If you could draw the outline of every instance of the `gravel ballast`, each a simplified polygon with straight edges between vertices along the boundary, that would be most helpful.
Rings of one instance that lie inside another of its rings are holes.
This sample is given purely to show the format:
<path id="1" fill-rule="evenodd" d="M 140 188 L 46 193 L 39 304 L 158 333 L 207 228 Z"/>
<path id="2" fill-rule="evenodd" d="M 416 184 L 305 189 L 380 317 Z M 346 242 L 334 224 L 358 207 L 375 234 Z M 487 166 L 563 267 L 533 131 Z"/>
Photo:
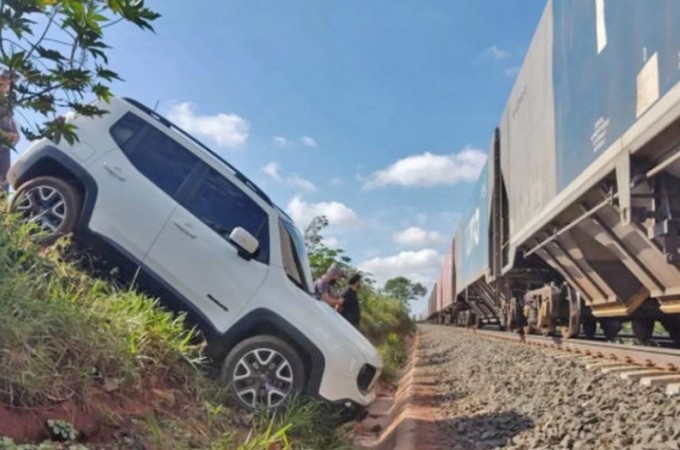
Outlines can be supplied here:
<path id="1" fill-rule="evenodd" d="M 680 449 L 680 400 L 676 397 L 668 397 L 662 388 L 642 386 L 638 383 L 625 382 L 613 375 L 589 369 L 571 359 L 557 359 L 534 347 L 488 339 L 450 327 L 421 325 L 420 347 L 423 351 L 423 370 L 437 380 L 435 417 L 447 444 L 451 449 L 490 449 L 494 448 L 531 449 Z"/>

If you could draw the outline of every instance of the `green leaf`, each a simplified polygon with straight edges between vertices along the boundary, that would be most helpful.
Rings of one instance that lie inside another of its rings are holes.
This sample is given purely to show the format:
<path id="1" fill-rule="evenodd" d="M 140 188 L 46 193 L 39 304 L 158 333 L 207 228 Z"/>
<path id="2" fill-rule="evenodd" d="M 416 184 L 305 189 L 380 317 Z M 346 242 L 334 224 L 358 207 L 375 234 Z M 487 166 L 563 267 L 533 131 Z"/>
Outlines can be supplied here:
<path id="1" fill-rule="evenodd" d="M 40 57 L 54 61 L 62 61 L 66 59 L 61 53 L 57 51 L 52 49 L 48 49 L 41 46 L 37 46 L 36 51 Z"/>
<path id="2" fill-rule="evenodd" d="M 113 81 L 114 79 L 118 80 L 122 80 L 121 79 L 117 73 L 101 66 L 96 66 L 95 72 L 98 77 L 104 79 L 108 81 Z"/>
<path id="3" fill-rule="evenodd" d="M 44 117 L 42 125 L 35 123 L 21 128 L 27 138 L 47 137 L 57 142 L 63 139 L 71 143 L 77 140 L 75 126 L 51 117 L 61 108 L 68 107 L 84 116 L 97 116 L 107 113 L 85 101 L 85 97 L 97 98 L 106 102 L 110 101 L 112 94 L 108 83 L 122 79 L 114 69 L 108 67 L 108 54 L 110 47 L 104 37 L 103 27 L 123 19 L 120 26 L 132 25 L 153 31 L 150 24 L 161 15 L 146 7 L 144 1 L 134 0 L 2 0 L 0 11 L 0 28 L 6 53 L 0 59 L 1 64 L 20 75 L 9 99 L 11 106 L 24 108 Z M 47 41 L 37 42 L 37 36 L 43 36 L 47 22 L 53 29 L 48 31 L 47 36 L 68 40 L 66 45 L 47 45 Z M 7 40 L 18 41 L 26 50 L 11 45 Z"/>
<path id="4" fill-rule="evenodd" d="M 94 92 L 98 99 L 104 100 L 109 103 L 111 96 L 110 88 L 99 83 L 96 83 L 92 88 L 93 94 Z"/>

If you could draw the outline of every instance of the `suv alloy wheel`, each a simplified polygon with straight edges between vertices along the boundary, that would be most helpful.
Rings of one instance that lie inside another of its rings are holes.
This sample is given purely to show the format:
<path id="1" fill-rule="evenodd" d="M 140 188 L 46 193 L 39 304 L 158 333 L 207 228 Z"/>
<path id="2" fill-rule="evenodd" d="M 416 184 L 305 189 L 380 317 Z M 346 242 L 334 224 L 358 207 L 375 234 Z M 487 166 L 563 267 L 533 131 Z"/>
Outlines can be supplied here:
<path id="1" fill-rule="evenodd" d="M 21 185 L 11 200 L 10 211 L 21 215 L 24 221 L 38 225 L 43 233 L 39 236 L 39 243 L 47 245 L 52 244 L 60 237 L 74 231 L 80 214 L 81 204 L 81 197 L 78 191 L 70 184 L 60 178 L 45 176 L 30 180 Z"/>
<path id="2" fill-rule="evenodd" d="M 261 335 L 246 339 L 235 346 L 225 359 L 222 370 L 221 377 L 223 384 L 228 385 L 231 397 L 239 404 L 249 409 L 270 408 L 279 407 L 292 393 L 301 391 L 305 383 L 305 376 L 303 363 L 297 352 L 284 341 L 274 336 Z"/>

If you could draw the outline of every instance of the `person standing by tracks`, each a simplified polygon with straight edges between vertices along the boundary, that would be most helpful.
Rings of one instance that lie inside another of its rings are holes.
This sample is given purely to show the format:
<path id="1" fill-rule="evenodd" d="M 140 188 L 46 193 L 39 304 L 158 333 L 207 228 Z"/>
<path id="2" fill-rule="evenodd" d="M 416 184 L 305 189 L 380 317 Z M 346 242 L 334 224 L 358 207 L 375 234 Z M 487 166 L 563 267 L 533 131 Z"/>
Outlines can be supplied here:
<path id="1" fill-rule="evenodd" d="M 343 299 L 343 304 L 340 313 L 343 317 L 351 323 L 357 330 L 359 327 L 361 313 L 360 312 L 360 302 L 357 294 L 361 283 L 361 274 L 355 274 L 349 278 L 347 287 L 343 291 L 341 295 Z"/>
<path id="2" fill-rule="evenodd" d="M 338 264 L 333 263 L 322 276 L 318 278 L 314 284 L 314 292 L 317 298 L 318 299 L 325 302 L 335 309 L 337 309 L 343 305 L 343 298 L 332 294 L 331 287 L 334 282 L 345 276 Z"/>

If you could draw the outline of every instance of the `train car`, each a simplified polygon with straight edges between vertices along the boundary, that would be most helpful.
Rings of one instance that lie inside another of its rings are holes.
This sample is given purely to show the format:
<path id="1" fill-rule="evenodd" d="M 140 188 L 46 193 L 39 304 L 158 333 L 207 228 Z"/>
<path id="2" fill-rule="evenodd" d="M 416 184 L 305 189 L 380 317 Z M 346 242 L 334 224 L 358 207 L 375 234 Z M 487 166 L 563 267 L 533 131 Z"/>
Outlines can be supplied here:
<path id="1" fill-rule="evenodd" d="M 454 301 L 456 295 L 455 290 L 455 273 L 454 258 L 455 240 L 452 240 L 445 253 L 439 275 L 437 284 L 438 288 L 438 294 L 437 309 L 443 317 L 444 324 L 448 324 L 452 323 L 452 316 Z"/>
<path id="2" fill-rule="evenodd" d="M 566 336 L 594 335 L 597 323 L 608 338 L 615 338 L 624 321 L 630 321 L 637 340 L 649 340 L 656 321 L 660 321 L 673 339 L 680 343 L 680 194 L 680 12 L 680 2 L 669 0 L 642 2 L 634 0 L 548 1 L 493 137 L 488 159 L 475 187 L 469 207 L 455 234 L 456 301 L 467 306 L 478 317 L 478 323 Z"/>
<path id="3" fill-rule="evenodd" d="M 435 283 L 431 289 L 430 294 L 428 298 L 427 315 L 426 320 L 429 322 L 437 323 L 438 311 L 436 302 L 437 284 Z"/>
<path id="4" fill-rule="evenodd" d="M 496 324 L 503 327 L 505 322 L 504 305 L 495 291 L 489 286 L 490 268 L 491 233 L 490 235 L 491 193 L 493 189 L 493 181 L 492 176 L 494 168 L 493 162 L 490 158 L 483 168 L 475 186 L 466 212 L 457 229 L 455 239 L 458 244 L 455 253 L 456 293 L 458 301 L 463 305 L 460 309 L 465 310 L 470 310 L 474 318 L 466 317 L 465 321 L 474 320 L 478 327 L 486 324 Z"/>

